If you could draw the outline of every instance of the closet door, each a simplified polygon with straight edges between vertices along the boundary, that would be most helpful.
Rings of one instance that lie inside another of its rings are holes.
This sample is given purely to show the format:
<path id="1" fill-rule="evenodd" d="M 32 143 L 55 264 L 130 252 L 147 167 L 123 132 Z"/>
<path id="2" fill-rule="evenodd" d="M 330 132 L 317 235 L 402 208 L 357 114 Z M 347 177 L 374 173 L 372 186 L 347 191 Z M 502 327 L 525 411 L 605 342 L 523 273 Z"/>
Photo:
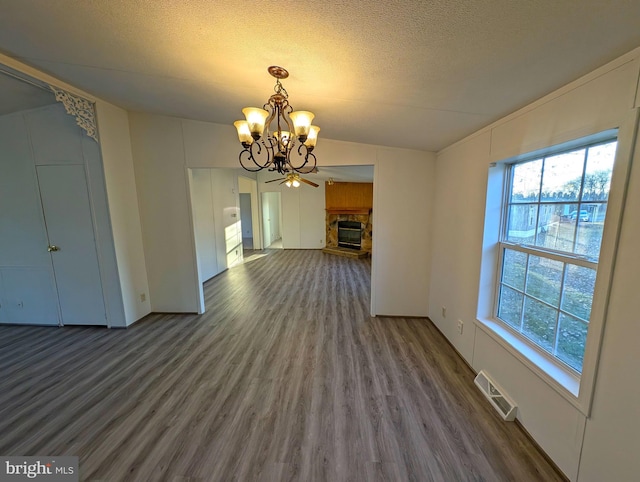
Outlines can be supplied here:
<path id="1" fill-rule="evenodd" d="M 63 325 L 107 325 L 106 316 L 88 190 L 84 165 L 37 165 L 37 175 L 49 244 L 62 317 Z"/>
<path id="2" fill-rule="evenodd" d="M 50 256 L 47 252 L 47 241 L 36 177 L 27 130 L 22 113 L 0 116 L 0 323 L 47 325 L 58 325 L 59 321 L 58 304 Z"/>

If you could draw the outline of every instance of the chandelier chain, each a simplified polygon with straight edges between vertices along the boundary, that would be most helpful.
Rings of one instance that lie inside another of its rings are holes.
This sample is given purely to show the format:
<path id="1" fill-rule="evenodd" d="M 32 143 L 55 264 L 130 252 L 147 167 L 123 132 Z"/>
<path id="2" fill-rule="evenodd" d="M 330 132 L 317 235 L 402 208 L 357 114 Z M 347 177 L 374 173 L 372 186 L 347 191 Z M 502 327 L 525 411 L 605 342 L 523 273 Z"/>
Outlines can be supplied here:
<path id="1" fill-rule="evenodd" d="M 276 81 L 274 88 L 275 93 L 284 95 L 285 98 L 288 98 L 288 93 L 282 84 L 279 78 L 277 78 Z"/>

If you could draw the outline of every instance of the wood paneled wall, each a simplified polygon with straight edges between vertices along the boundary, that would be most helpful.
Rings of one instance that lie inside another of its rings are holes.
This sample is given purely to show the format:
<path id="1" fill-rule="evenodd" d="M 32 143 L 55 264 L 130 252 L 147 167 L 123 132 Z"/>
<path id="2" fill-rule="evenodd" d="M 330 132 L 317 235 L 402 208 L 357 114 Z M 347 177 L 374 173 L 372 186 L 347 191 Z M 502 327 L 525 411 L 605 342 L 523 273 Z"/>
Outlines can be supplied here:
<path id="1" fill-rule="evenodd" d="M 340 182 L 336 182 L 330 185 L 325 181 L 325 189 L 326 209 L 331 210 L 341 208 L 351 209 L 356 208 L 366 208 L 371 209 L 373 205 L 373 183 Z"/>

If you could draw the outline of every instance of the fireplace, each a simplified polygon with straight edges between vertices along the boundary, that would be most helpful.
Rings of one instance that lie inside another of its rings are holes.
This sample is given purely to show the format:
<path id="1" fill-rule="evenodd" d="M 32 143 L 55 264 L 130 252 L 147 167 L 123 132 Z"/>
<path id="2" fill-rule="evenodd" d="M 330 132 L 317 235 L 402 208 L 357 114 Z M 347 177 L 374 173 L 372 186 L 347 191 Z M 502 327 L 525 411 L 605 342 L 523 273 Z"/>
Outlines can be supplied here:
<path id="1" fill-rule="evenodd" d="M 360 222 L 352 221 L 338 221 L 338 246 L 351 249 L 360 250 L 362 242 L 362 225 Z"/>

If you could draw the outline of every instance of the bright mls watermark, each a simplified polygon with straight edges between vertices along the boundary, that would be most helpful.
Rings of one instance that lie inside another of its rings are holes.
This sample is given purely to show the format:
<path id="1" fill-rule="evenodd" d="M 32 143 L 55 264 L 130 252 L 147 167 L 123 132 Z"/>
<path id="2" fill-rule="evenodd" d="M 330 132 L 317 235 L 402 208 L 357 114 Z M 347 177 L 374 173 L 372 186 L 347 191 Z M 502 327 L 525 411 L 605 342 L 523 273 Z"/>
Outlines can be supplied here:
<path id="1" fill-rule="evenodd" d="M 59 482 L 79 482 L 78 461 L 78 457 L 74 456 L 62 456 L 58 457 L 36 456 L 22 457 L 18 456 L 4 457 L 0 456 L 0 482 L 36 481 Z"/>

